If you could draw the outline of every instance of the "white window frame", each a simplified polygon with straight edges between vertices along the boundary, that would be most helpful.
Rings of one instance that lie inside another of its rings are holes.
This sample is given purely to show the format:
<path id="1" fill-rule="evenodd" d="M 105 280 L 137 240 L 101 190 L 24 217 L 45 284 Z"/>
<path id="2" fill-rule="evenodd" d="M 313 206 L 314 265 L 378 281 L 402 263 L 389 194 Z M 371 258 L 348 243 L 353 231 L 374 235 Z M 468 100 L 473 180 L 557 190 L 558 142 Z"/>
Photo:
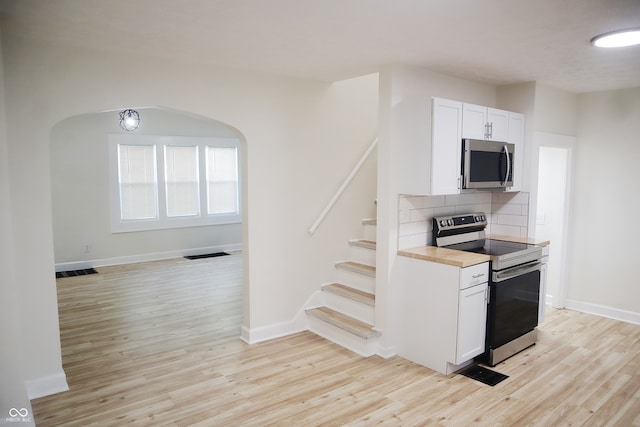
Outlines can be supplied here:
<path id="1" fill-rule="evenodd" d="M 242 154 L 239 140 L 232 138 L 141 135 L 119 134 L 108 134 L 110 205 L 111 233 L 117 233 L 178 228 L 240 223 L 242 214 L 241 199 L 241 158 Z M 158 217 L 149 219 L 121 220 L 120 191 L 118 167 L 118 145 L 134 145 L 155 146 L 156 160 L 157 190 L 157 207 Z M 200 214 L 192 216 L 172 217 L 167 217 L 166 198 L 165 165 L 164 166 L 165 148 L 167 146 L 181 146 L 198 147 L 199 156 L 198 160 L 199 178 Z M 238 198 L 237 203 L 238 211 L 234 213 L 214 214 L 207 214 L 206 147 L 227 148 L 233 148 L 237 149 Z"/>

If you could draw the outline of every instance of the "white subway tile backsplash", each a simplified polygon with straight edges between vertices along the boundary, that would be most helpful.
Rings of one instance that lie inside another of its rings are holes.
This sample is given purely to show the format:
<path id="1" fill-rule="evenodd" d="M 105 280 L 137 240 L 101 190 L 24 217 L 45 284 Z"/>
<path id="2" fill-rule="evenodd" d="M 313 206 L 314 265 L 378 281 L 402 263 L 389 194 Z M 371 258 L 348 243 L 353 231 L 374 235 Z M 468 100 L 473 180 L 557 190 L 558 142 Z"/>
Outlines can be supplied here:
<path id="1" fill-rule="evenodd" d="M 433 208 L 425 208 L 421 209 L 414 209 L 409 211 L 410 216 L 410 220 L 411 222 L 422 221 L 429 221 L 430 223 L 432 216 L 433 218 Z"/>
<path id="2" fill-rule="evenodd" d="M 512 204 L 529 205 L 529 193 L 519 192 L 515 193 L 507 192 L 497 193 L 492 193 L 492 203 L 505 204 Z"/>
<path id="3" fill-rule="evenodd" d="M 410 210 L 406 209 L 400 209 L 399 211 L 399 215 L 398 220 L 400 224 L 411 222 L 410 219 Z"/>
<path id="4" fill-rule="evenodd" d="M 405 236 L 423 233 L 430 231 L 432 227 L 431 221 L 420 221 L 416 222 L 412 222 L 400 224 L 399 233 L 400 236 Z"/>
<path id="5" fill-rule="evenodd" d="M 458 214 L 481 212 L 487 213 L 491 212 L 491 204 L 489 203 L 487 204 L 463 204 L 455 206 L 455 213 Z"/>
<path id="6" fill-rule="evenodd" d="M 526 227 L 528 218 L 524 216 L 518 215 L 510 215 L 498 214 L 497 223 L 503 225 L 510 225 L 522 227 Z"/>
<path id="7" fill-rule="evenodd" d="M 442 207 L 434 208 L 434 216 L 443 216 L 452 215 L 456 213 L 455 206 L 444 206 Z"/>
<path id="8" fill-rule="evenodd" d="M 398 239 L 399 249 L 403 249 L 432 244 L 432 217 L 477 212 L 486 212 L 488 219 L 487 233 L 498 234 L 516 237 L 527 237 L 529 193 L 502 193 L 478 192 L 441 196 L 408 196 L 401 195 L 399 199 L 399 235 Z"/>
<path id="9" fill-rule="evenodd" d="M 422 208 L 423 196 L 400 196 L 399 201 L 399 210 L 408 209 L 417 209 Z"/>
<path id="10" fill-rule="evenodd" d="M 423 233 L 414 235 L 406 236 L 400 236 L 398 243 L 399 249 L 407 249 L 422 246 L 428 245 L 428 233 Z"/>
<path id="11" fill-rule="evenodd" d="M 491 234 L 502 235 L 514 237 L 522 237 L 520 227 L 516 226 L 497 224 L 491 224 Z"/>
<path id="12" fill-rule="evenodd" d="M 491 230 L 491 234 L 507 236 L 516 237 L 520 237 L 524 238 L 528 237 L 528 231 L 527 227 L 521 227 L 505 225 L 497 224 L 493 224 Z"/>
<path id="13" fill-rule="evenodd" d="M 480 192 L 476 193 L 467 193 L 459 195 L 459 204 L 491 204 L 492 200 L 492 193 L 484 192 Z"/>
<path id="14" fill-rule="evenodd" d="M 459 204 L 460 195 L 458 194 L 454 194 L 456 195 L 446 195 L 445 198 L 445 206 L 455 206 Z"/>
<path id="15" fill-rule="evenodd" d="M 426 208 L 433 208 L 438 207 L 445 206 L 445 196 L 424 196 L 423 199 L 423 207 Z"/>
<path id="16" fill-rule="evenodd" d="M 520 215 L 521 215 L 522 211 L 522 205 L 516 204 L 509 204 L 494 203 L 492 206 L 492 212 L 496 214 Z"/>

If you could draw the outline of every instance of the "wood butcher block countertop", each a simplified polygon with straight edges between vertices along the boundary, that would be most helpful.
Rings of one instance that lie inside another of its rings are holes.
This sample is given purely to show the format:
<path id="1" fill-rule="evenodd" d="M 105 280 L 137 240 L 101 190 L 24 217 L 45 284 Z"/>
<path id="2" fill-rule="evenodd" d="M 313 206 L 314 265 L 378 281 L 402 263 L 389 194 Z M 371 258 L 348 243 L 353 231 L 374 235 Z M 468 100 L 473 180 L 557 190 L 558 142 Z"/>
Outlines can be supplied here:
<path id="1" fill-rule="evenodd" d="M 431 246 L 422 246 L 398 251 L 398 255 L 423 260 L 442 263 L 463 268 L 489 261 L 490 257 L 488 255 Z M 548 246 L 551 241 L 531 238 L 523 238 L 499 235 L 488 235 L 487 238 L 506 241 L 531 244 L 541 246 Z"/>
<path id="2" fill-rule="evenodd" d="M 420 247 L 412 248 L 398 251 L 398 255 L 404 256 L 417 259 L 441 263 L 459 267 L 467 267 L 489 261 L 490 257 L 487 255 L 450 249 L 442 248 L 431 246 L 422 246 Z"/>

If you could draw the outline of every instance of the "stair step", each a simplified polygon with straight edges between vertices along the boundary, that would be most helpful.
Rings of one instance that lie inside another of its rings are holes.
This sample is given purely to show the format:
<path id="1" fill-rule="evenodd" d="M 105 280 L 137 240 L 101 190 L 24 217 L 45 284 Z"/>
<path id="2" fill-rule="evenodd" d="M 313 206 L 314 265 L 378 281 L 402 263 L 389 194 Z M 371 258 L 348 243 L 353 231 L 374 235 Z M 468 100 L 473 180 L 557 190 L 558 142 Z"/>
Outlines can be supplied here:
<path id="1" fill-rule="evenodd" d="M 362 239 L 355 239 L 357 240 L 353 240 L 349 241 L 349 245 L 352 246 L 359 247 L 367 249 L 376 250 L 376 242 L 374 241 Z"/>
<path id="2" fill-rule="evenodd" d="M 376 267 L 355 262 L 349 261 L 345 262 L 340 262 L 335 264 L 335 267 L 341 269 L 345 270 L 364 275 L 370 277 L 375 277 L 376 273 Z"/>
<path id="3" fill-rule="evenodd" d="M 372 325 L 365 323 L 326 307 L 315 308 L 306 310 L 308 314 L 316 318 L 324 321 L 352 334 L 364 339 L 368 339 L 376 337 L 380 335 L 380 332 L 374 330 Z"/>
<path id="4" fill-rule="evenodd" d="M 375 306 L 375 295 L 364 291 L 360 290 L 341 284 L 337 283 L 322 286 L 322 290 L 328 292 L 341 296 L 366 305 L 371 306 Z"/>

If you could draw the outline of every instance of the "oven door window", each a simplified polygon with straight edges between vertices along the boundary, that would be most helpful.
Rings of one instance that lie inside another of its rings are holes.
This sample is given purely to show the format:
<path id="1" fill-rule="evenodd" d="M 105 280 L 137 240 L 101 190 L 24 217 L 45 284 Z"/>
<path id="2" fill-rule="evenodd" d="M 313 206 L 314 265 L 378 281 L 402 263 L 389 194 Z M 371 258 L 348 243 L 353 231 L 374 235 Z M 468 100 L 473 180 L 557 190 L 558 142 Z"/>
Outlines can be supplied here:
<path id="1" fill-rule="evenodd" d="M 488 316 L 488 343 L 490 348 L 496 348 L 511 341 L 532 330 L 537 326 L 538 322 L 540 271 L 536 270 L 498 283 L 491 283 L 490 305 Z"/>

